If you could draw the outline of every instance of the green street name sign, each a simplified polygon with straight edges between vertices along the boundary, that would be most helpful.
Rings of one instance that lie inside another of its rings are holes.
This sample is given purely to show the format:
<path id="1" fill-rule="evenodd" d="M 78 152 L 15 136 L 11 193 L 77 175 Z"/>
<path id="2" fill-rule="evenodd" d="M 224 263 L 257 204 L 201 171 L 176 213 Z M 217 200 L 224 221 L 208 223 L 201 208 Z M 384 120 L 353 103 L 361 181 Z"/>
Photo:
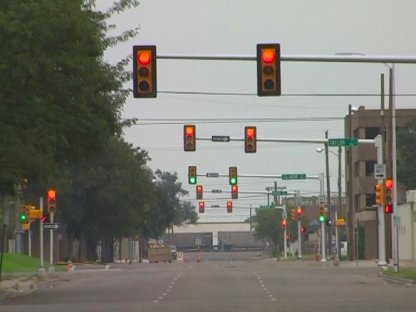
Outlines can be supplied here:
<path id="1" fill-rule="evenodd" d="M 339 138 L 335 139 L 329 139 L 328 142 L 329 146 L 357 146 L 358 144 L 358 139 L 356 138 Z"/>
<path id="2" fill-rule="evenodd" d="M 273 204 L 271 205 L 260 205 L 260 207 L 258 208 L 263 209 L 268 209 L 275 208 L 275 205 Z"/>
<path id="3" fill-rule="evenodd" d="M 286 191 L 273 191 L 272 194 L 273 196 L 277 195 L 276 196 L 288 195 L 288 192 Z"/>
<path id="4" fill-rule="evenodd" d="M 281 178 L 283 179 L 281 180 L 297 180 L 306 179 L 306 174 L 282 174 Z"/>

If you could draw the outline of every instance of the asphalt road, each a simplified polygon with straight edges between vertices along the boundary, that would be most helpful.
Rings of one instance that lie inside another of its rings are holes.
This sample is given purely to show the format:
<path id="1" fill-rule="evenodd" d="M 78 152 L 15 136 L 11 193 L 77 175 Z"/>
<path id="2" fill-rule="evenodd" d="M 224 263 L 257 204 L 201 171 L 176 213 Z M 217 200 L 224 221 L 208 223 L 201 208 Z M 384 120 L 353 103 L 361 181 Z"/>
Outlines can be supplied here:
<path id="1" fill-rule="evenodd" d="M 237 311 L 374 311 L 416 311 L 416 287 L 388 282 L 379 277 L 379 268 L 373 263 L 367 263 L 358 267 L 353 263 L 342 263 L 338 268 L 329 263 L 324 264 L 313 261 L 278 261 L 274 259 L 264 258 L 257 252 L 237 253 L 201 253 L 202 262 L 196 263 L 197 253 L 188 254 L 184 263 L 133 264 L 111 265 L 109 271 L 95 268 L 62 274 L 55 279 L 42 284 L 39 288 L 29 293 L 8 299 L 0 303 L 0 312 L 8 312 L 29 311 L 33 312 L 100 311 Z"/>

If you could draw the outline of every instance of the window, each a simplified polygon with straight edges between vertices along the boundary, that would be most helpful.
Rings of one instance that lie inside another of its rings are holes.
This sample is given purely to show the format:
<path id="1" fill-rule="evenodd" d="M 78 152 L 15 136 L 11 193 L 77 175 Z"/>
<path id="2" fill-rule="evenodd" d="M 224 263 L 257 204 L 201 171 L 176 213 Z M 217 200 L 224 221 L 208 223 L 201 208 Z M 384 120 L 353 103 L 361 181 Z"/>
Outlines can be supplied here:
<path id="1" fill-rule="evenodd" d="M 381 134 L 381 130 L 380 127 L 369 127 L 365 128 L 365 139 L 374 139 L 377 135 Z"/>
<path id="2" fill-rule="evenodd" d="M 374 160 L 369 160 L 365 161 L 365 170 L 366 170 L 365 174 L 366 176 L 370 176 L 374 175 L 374 166 L 376 163 L 376 161 Z"/>

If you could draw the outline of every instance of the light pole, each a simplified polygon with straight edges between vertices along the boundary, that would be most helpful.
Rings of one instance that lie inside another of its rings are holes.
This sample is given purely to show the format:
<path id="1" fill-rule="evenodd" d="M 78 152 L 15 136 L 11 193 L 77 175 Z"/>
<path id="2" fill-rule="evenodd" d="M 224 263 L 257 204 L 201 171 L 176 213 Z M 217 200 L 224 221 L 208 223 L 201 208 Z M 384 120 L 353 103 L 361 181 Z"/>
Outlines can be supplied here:
<path id="1" fill-rule="evenodd" d="M 338 207 L 335 211 L 334 219 L 335 223 L 335 233 L 336 247 L 336 251 L 335 255 L 339 258 L 340 254 L 339 245 L 339 240 L 337 223 L 338 215 L 338 211 L 341 210 L 342 204 L 342 190 L 341 177 L 342 173 L 341 168 L 341 163 L 342 149 L 340 145 L 338 148 L 338 153 L 332 152 L 334 151 L 329 151 L 329 153 L 336 155 L 338 159 Z M 325 150 L 321 148 L 316 148 L 317 153 L 321 153 Z M 329 182 L 330 178 L 329 174 L 328 173 L 327 178 Z M 328 162 L 325 163 L 328 165 Z M 328 167 L 327 170 L 328 172 Z"/>

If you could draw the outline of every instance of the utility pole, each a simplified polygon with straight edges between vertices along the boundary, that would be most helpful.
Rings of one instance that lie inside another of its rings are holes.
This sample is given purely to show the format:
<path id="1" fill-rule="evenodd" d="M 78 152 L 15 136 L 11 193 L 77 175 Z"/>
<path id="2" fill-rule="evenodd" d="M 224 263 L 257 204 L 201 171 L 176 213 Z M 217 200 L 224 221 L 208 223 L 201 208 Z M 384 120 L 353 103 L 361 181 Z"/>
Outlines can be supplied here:
<path id="1" fill-rule="evenodd" d="M 323 145 L 325 145 L 325 150 L 326 168 L 326 172 L 327 180 L 326 178 L 327 186 L 327 202 L 328 216 L 328 220 L 331 220 L 331 197 L 330 184 L 329 163 L 329 157 L 328 142 L 327 142 Z M 332 239 L 332 231 L 331 227 L 328 228 L 327 239 L 327 245 L 329 253 L 330 255 L 331 253 Z M 325 133 L 325 139 L 328 139 L 328 130 L 326 130 Z"/>

